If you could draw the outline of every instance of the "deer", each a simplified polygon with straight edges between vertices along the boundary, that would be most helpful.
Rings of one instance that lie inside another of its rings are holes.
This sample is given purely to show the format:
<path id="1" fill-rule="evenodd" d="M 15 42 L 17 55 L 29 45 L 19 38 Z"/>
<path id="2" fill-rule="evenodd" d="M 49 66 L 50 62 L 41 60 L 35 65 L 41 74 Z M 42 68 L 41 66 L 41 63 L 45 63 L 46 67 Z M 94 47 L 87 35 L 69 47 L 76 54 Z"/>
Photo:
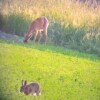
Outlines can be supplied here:
<path id="1" fill-rule="evenodd" d="M 45 42 L 44 42 L 46 46 L 47 38 L 47 31 L 49 23 L 48 19 L 44 16 L 42 16 L 38 18 L 33 21 L 30 25 L 28 31 L 25 36 L 23 42 L 26 43 L 27 43 L 32 36 L 33 35 L 34 36 L 33 41 L 35 43 L 37 36 L 38 35 L 39 35 L 38 44 L 39 44 L 42 37 L 42 31 L 44 34 L 45 38 Z"/>

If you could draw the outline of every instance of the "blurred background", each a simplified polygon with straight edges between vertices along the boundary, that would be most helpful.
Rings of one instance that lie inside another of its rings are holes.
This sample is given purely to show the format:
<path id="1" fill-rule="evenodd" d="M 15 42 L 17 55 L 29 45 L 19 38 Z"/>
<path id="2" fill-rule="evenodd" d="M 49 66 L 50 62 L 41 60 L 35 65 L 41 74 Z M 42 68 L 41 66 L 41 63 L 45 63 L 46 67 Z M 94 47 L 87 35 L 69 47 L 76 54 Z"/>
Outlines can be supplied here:
<path id="1" fill-rule="evenodd" d="M 46 16 L 48 19 L 50 23 L 48 31 L 48 44 L 52 44 L 58 46 L 64 47 L 64 48 L 76 50 L 82 52 L 91 53 L 100 56 L 100 0 L 0 0 L 0 30 L 9 34 L 12 34 L 24 37 L 24 35 L 27 31 L 30 24 L 33 20 L 41 16 Z"/>

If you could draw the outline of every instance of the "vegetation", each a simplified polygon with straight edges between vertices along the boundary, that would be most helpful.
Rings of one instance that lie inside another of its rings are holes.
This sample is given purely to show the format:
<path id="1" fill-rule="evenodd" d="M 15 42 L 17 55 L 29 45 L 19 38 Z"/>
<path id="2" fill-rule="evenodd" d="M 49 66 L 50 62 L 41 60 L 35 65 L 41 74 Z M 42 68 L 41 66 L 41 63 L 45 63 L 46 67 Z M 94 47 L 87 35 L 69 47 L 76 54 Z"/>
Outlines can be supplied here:
<path id="1" fill-rule="evenodd" d="M 91 6 L 90 8 L 84 4 L 82 4 L 74 3 L 69 0 L 1 0 L 0 3 L 1 7 L 0 22 L 0 28 L 4 31 L 8 32 L 9 33 L 16 34 L 22 36 L 26 33 L 30 23 L 35 19 L 38 17 L 42 16 L 46 16 L 49 19 L 50 23 L 48 33 L 49 37 L 48 39 L 48 43 L 49 43 L 65 47 L 66 48 L 72 49 L 84 52 L 96 54 L 99 56 L 100 56 L 100 14 L 99 5 L 98 7 L 94 9 Z"/>
<path id="2" fill-rule="evenodd" d="M 50 23 L 48 31 L 48 42 L 46 46 L 41 43 L 40 45 L 34 44 L 31 41 L 27 44 L 22 43 L 22 38 L 14 40 L 14 37 L 8 40 L 0 39 L 0 100 L 100 100 L 100 77 L 99 73 L 100 65 L 100 11 L 100 7 L 95 8 L 89 7 L 83 3 L 83 4 L 76 3 L 71 1 L 75 0 L 0 0 L 0 30 L 4 31 L 11 34 L 15 34 L 23 37 L 27 30 L 31 22 L 38 17 L 42 16 L 46 16 L 49 20 Z M 31 95 L 27 96 L 20 92 L 21 83 L 22 79 L 28 81 L 29 83 L 34 81 L 39 83 L 41 87 L 42 93 L 41 97 L 34 97 Z M 92 54 L 86 54 L 90 52 Z M 43 42 L 43 38 L 42 40 L 41 42 Z"/>
<path id="3" fill-rule="evenodd" d="M 0 100 L 67 100 L 99 100 L 100 94 L 100 77 L 99 73 L 100 61 L 100 57 L 99 57 L 92 55 L 85 54 L 69 50 L 65 50 L 65 49 L 59 47 L 39 45 L 34 44 L 34 47 L 31 43 L 26 45 L 22 43 L 20 43 L 20 44 L 9 41 L 0 40 L 0 91 Z M 36 81 L 34 82 L 39 82 L 40 86 L 41 86 L 42 94 L 40 97 L 33 97 L 32 95 L 26 96 L 22 93 L 20 93 L 21 81 L 23 78 L 29 82 Z"/>

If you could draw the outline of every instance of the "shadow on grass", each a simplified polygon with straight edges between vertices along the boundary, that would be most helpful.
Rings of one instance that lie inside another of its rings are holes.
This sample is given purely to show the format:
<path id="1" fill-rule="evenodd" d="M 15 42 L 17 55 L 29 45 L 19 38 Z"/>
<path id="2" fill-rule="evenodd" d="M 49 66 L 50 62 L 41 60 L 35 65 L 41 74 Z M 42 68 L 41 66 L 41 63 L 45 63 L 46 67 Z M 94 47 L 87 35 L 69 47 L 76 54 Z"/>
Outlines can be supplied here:
<path id="1" fill-rule="evenodd" d="M 7 100 L 7 96 L 6 98 L 1 92 L 0 94 L 0 100 Z"/>
<path id="2" fill-rule="evenodd" d="M 94 61 L 99 60 L 100 60 L 100 56 L 93 54 L 89 54 L 84 52 L 80 52 L 76 50 L 67 49 L 63 47 L 58 46 L 50 45 L 45 46 L 44 44 L 36 45 L 38 44 L 33 45 L 32 43 L 28 44 L 20 44 L 22 45 L 26 46 L 25 47 L 37 49 L 42 51 L 46 51 L 50 52 L 57 53 L 65 55 L 74 57 L 83 58 Z"/>
<path id="3" fill-rule="evenodd" d="M 48 51 L 49 52 L 61 54 L 74 57 L 87 59 L 90 60 L 95 61 L 99 61 L 100 60 L 100 56 L 98 55 L 92 54 L 88 54 L 84 52 L 80 52 L 75 50 L 72 50 L 61 47 L 48 44 L 47 45 L 41 44 L 38 45 L 37 43 L 33 44 L 32 42 L 27 43 L 17 42 L 13 41 L 5 40 L 0 39 L 0 43 L 10 44 L 14 45 L 21 46 L 28 48 L 36 49 L 42 51 Z"/>

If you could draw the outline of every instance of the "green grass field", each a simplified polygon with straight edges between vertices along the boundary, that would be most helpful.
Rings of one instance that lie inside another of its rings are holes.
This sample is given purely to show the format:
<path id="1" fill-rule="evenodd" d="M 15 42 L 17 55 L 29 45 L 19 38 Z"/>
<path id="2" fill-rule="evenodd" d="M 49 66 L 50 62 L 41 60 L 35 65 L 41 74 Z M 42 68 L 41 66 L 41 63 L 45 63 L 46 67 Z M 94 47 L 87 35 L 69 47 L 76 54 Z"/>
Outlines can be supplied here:
<path id="1" fill-rule="evenodd" d="M 77 52 L 69 50 L 66 50 L 62 48 L 48 45 L 46 46 L 42 45 L 42 44 L 37 46 L 36 44 L 34 45 L 30 43 L 29 44 L 17 43 L 13 43 L 2 40 L 0 40 L 0 100 L 100 100 L 100 58 L 94 55 L 90 55 Z M 21 81 L 23 79 L 28 81 L 29 82 L 34 82 L 32 81 L 39 82 L 42 92 L 40 97 L 34 97 L 31 95 L 27 96 L 22 93 L 20 93 Z"/>
<path id="2" fill-rule="evenodd" d="M 56 45 L 67 48 L 67 49 L 71 49 L 87 53 L 90 53 L 95 54 L 100 56 L 100 10 L 100 6 L 99 6 L 94 9 L 92 8 L 94 7 L 88 7 L 86 3 L 81 4 L 73 1 L 80 1 L 78 0 L 1 0 L 0 3 L 0 9 L 1 7 L 0 14 L 0 30 L 10 34 L 13 34 L 24 37 L 26 32 L 28 31 L 29 25 L 30 25 L 32 21 L 41 16 L 45 16 L 49 20 L 48 35 L 48 43 L 50 43 L 54 45 Z M 87 0 L 89 1 L 91 1 L 92 0 Z M 87 1 L 86 0 L 82 0 L 85 1 Z"/>

